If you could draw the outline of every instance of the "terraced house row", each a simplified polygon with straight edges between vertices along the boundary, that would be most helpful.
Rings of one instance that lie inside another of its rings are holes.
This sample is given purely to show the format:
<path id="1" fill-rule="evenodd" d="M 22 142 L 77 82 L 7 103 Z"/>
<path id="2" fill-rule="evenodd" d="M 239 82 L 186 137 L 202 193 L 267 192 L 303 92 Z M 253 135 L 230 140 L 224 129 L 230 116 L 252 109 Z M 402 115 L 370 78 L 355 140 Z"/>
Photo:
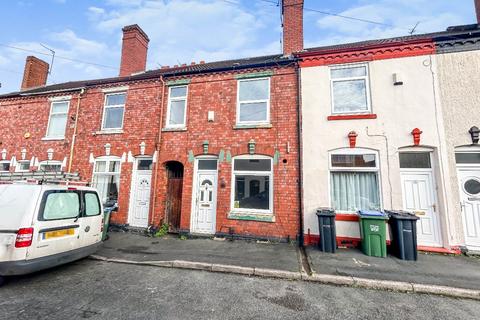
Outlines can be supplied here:
<path id="1" fill-rule="evenodd" d="M 419 215 L 418 239 L 421 250 L 455 252 L 461 250 L 480 250 L 480 108 L 480 76 L 480 29 L 478 24 L 451 27 L 441 32 L 307 49 L 303 48 L 303 0 L 283 0 L 282 4 L 283 26 L 283 52 L 277 55 L 169 67 L 145 71 L 149 38 L 137 24 L 123 28 L 123 43 L 119 77 L 46 85 L 48 64 L 34 57 L 27 58 L 21 91 L 0 95 L 0 175 L 10 175 L 20 172 L 52 171 L 75 172 L 98 188 L 105 204 L 117 203 L 119 209 L 112 217 L 114 223 L 140 228 L 156 227 L 167 223 L 171 232 L 299 241 L 308 245 L 318 242 L 319 233 L 315 212 L 318 207 L 333 207 L 337 213 L 337 242 L 343 246 L 356 246 L 360 239 L 357 211 L 361 209 L 407 209 Z M 474 2 L 480 17 L 480 1 Z"/>

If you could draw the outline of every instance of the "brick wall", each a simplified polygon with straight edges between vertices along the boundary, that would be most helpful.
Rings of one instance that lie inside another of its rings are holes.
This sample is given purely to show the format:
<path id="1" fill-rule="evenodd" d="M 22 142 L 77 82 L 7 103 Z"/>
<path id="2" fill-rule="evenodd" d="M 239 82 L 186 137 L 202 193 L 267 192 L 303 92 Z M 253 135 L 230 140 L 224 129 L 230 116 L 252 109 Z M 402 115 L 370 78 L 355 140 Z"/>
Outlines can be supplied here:
<path id="1" fill-rule="evenodd" d="M 303 12 L 304 0 L 283 0 L 283 52 L 285 55 L 289 55 L 293 53 L 302 51 L 304 47 L 303 38 Z"/>
<path id="2" fill-rule="evenodd" d="M 142 29 L 137 25 L 130 25 L 132 26 L 127 26 L 122 29 L 123 33 L 123 38 L 120 71 L 120 76 L 127 76 L 137 72 L 145 71 L 147 56 L 148 45 L 149 41 L 148 37 Z"/>
<path id="3" fill-rule="evenodd" d="M 26 60 L 26 64 L 25 65 L 23 78 L 21 86 L 21 90 L 42 86 L 46 84 L 49 68 L 49 64 L 44 61 L 33 56 L 28 56 Z"/>

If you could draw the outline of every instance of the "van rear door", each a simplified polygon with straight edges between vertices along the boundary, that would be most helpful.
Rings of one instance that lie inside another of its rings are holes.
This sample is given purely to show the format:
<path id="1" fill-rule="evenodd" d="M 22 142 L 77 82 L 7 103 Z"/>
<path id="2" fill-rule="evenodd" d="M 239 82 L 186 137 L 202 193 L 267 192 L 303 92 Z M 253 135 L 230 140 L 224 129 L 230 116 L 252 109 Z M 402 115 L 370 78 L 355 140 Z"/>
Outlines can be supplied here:
<path id="1" fill-rule="evenodd" d="M 102 208 L 97 192 L 88 190 L 85 190 L 80 193 L 82 194 L 83 208 L 82 216 L 80 219 L 80 226 L 81 230 L 80 234 L 81 244 L 83 246 L 89 246 L 97 243 L 101 241 L 102 234 L 103 216 Z"/>
<path id="2" fill-rule="evenodd" d="M 79 220 L 81 212 L 81 192 L 76 190 L 67 190 L 47 189 L 43 193 L 37 215 L 34 220 L 34 240 L 27 252 L 27 259 L 33 259 L 65 252 L 79 248 L 80 244 L 79 238 L 80 234 L 80 224 Z"/>

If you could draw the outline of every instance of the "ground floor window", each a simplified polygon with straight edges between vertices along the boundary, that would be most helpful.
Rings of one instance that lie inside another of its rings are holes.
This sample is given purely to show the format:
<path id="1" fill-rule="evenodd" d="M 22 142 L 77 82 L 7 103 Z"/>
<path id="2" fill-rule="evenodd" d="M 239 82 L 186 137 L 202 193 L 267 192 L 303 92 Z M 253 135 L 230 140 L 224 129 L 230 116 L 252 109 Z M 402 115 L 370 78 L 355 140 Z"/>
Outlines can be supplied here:
<path id="1" fill-rule="evenodd" d="M 273 213 L 273 205 L 272 196 L 273 192 L 272 183 L 272 159 L 267 157 L 251 156 L 243 156 L 233 159 L 233 211 L 258 211 L 264 213 Z"/>
<path id="2" fill-rule="evenodd" d="M 30 161 L 26 160 L 21 160 L 23 161 L 18 161 L 16 165 L 16 171 L 19 172 L 28 172 L 30 169 Z"/>
<path id="3" fill-rule="evenodd" d="M 379 186 L 377 156 L 375 152 L 368 150 L 358 149 L 337 150 L 330 155 L 330 180 L 331 200 L 332 206 L 335 210 L 345 212 L 355 212 L 359 210 L 377 210 L 381 209 Z"/>
<path id="4" fill-rule="evenodd" d="M 10 161 L 0 161 L 0 172 L 9 172 L 10 168 Z"/>
<path id="5" fill-rule="evenodd" d="M 107 207 L 113 207 L 118 201 L 118 195 L 120 180 L 120 159 L 116 158 L 100 158 L 95 161 L 94 167 L 93 182 L 93 186 L 98 190 L 102 203 Z"/>
<path id="6" fill-rule="evenodd" d="M 61 162 L 57 161 L 44 161 L 39 164 L 39 171 L 50 172 L 61 172 L 62 170 L 62 166 Z"/>

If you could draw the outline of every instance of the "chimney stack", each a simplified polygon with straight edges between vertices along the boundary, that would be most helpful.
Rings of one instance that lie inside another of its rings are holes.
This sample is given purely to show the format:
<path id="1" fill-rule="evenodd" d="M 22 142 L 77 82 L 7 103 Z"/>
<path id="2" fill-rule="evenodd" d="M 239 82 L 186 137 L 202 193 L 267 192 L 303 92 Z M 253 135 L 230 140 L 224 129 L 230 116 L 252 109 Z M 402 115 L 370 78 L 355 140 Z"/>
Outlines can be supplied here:
<path id="1" fill-rule="evenodd" d="M 145 71 L 149 39 L 145 32 L 136 24 L 127 26 L 122 29 L 123 33 L 123 38 L 120 71 L 120 76 L 128 76 L 134 73 Z"/>
<path id="2" fill-rule="evenodd" d="M 303 36 L 303 16 L 304 0 L 282 0 L 283 31 L 283 54 L 286 56 L 290 55 L 293 53 L 303 51 L 304 47 Z"/>
<path id="3" fill-rule="evenodd" d="M 46 85 L 49 68 L 49 64 L 46 62 L 33 56 L 28 56 L 26 59 L 22 84 L 21 85 L 21 91 L 33 88 Z"/>
<path id="4" fill-rule="evenodd" d="M 480 0 L 474 0 L 475 2 L 475 7 L 477 19 L 477 24 L 480 24 Z"/>

